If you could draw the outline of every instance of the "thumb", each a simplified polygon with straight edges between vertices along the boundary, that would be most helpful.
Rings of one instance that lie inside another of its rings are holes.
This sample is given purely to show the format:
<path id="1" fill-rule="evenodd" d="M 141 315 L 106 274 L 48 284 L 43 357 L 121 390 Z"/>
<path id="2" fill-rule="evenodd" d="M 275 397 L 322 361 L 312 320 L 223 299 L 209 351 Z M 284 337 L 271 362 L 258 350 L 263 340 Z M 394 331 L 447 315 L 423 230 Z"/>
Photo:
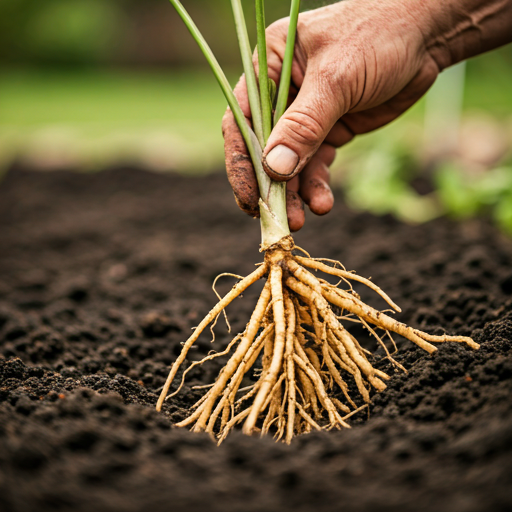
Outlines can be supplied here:
<path id="1" fill-rule="evenodd" d="M 279 181 L 288 181 L 300 172 L 318 149 L 334 125 L 344 113 L 344 103 L 342 93 L 335 97 L 334 90 L 324 72 L 308 71 L 296 98 L 283 115 L 273 130 L 264 151 L 264 157 L 263 162 L 267 173 L 273 179 Z"/>

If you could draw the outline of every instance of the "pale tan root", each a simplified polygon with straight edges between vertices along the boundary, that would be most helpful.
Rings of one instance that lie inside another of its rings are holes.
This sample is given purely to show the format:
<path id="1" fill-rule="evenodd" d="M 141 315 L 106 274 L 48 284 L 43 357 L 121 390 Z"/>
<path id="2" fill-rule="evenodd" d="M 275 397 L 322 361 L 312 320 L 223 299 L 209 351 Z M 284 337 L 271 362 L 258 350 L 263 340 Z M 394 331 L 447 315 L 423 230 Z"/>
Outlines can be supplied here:
<path id="1" fill-rule="evenodd" d="M 219 444 L 225 439 L 231 429 L 240 424 L 244 433 L 265 435 L 272 432 L 275 438 L 290 443 L 294 436 L 315 430 L 350 427 L 345 420 L 369 406 L 370 388 L 382 391 L 389 376 L 372 365 L 366 355 L 371 355 L 341 323 L 347 321 L 362 324 L 384 350 L 388 360 L 402 371 L 406 369 L 393 359 L 383 339 L 375 329 L 382 329 L 397 351 L 390 331 L 403 336 L 429 352 L 437 350 L 431 343 L 457 341 L 477 349 L 479 345 L 467 337 L 433 336 L 405 325 L 363 303 L 352 288 L 350 281 L 362 283 L 377 293 L 397 312 L 401 309 L 377 286 L 368 280 L 342 269 L 330 266 L 318 260 L 293 255 L 287 250 L 277 249 L 267 252 L 265 264 L 235 286 L 211 311 L 184 345 L 182 353 L 174 364 L 161 396 L 163 400 L 176 373 L 192 344 L 207 325 L 215 321 L 226 306 L 248 286 L 268 273 L 268 279 L 244 333 L 235 337 L 223 352 L 209 355 L 200 361 L 194 362 L 184 375 L 193 367 L 230 352 L 236 346 L 233 353 L 213 385 L 194 406 L 195 411 L 178 426 L 192 425 L 195 431 L 205 430 L 211 434 L 218 433 Z M 316 276 L 304 267 L 338 277 L 350 288 L 347 292 Z M 350 395 L 347 376 L 353 380 L 365 405 L 358 406 Z M 244 378 L 254 367 L 261 359 L 261 369 L 253 369 L 257 382 L 240 389 Z M 346 404 L 331 394 L 339 389 L 345 398 Z M 244 411 L 239 408 L 252 399 Z M 335 313 L 332 306 L 342 310 Z M 238 394 L 244 392 L 243 396 L 236 400 Z"/>
<path id="2" fill-rule="evenodd" d="M 244 356 L 242 360 L 231 379 L 228 385 L 225 387 L 222 398 L 211 415 L 206 428 L 206 432 L 212 432 L 219 413 L 227 406 L 234 406 L 234 399 L 240 385 L 244 376 L 250 369 L 253 365 L 263 347 L 263 345 L 270 332 L 272 332 L 274 327 L 273 324 L 268 326 L 260 335 Z M 221 424 L 221 431 L 223 427 Z"/>
<path id="3" fill-rule="evenodd" d="M 374 337 L 378 342 L 381 347 L 382 347 L 386 354 L 386 358 L 395 366 L 406 373 L 408 373 L 406 369 L 392 357 L 387 347 L 381 338 L 371 326 L 364 320 L 361 321 L 366 328 Z"/>
<path id="4" fill-rule="evenodd" d="M 171 384 L 179 368 L 185 359 L 190 348 L 204 330 L 218 315 L 222 311 L 237 297 L 254 283 L 260 279 L 266 274 L 267 270 L 266 266 L 262 265 L 244 279 L 235 285 L 229 293 L 220 301 L 217 304 L 201 322 L 196 328 L 194 332 L 184 344 L 182 351 L 173 365 L 157 403 L 156 410 L 160 411 Z"/>
<path id="5" fill-rule="evenodd" d="M 297 402 L 297 407 L 299 411 L 299 413 L 304 419 L 308 424 L 317 430 L 321 430 L 321 427 L 315 422 L 311 416 L 307 414 L 307 413 L 302 406 L 298 403 Z"/>
<path id="6" fill-rule="evenodd" d="M 321 289 L 320 284 L 313 275 L 303 269 L 299 270 L 296 266 L 289 265 L 290 269 L 296 278 L 290 277 L 286 280 L 286 284 L 294 291 L 304 297 L 312 300 L 319 312 L 323 317 L 329 328 L 334 331 L 341 341 L 350 357 L 378 390 L 383 390 L 385 386 L 375 375 L 375 370 L 363 355 L 359 352 L 345 329 L 339 323 L 324 297 L 315 290 Z"/>
<path id="7" fill-rule="evenodd" d="M 334 397 L 331 397 L 331 399 L 334 405 L 336 406 L 337 410 L 339 410 L 345 413 L 345 414 L 350 413 L 350 409 L 338 399 Z"/>
<path id="8" fill-rule="evenodd" d="M 345 366 L 346 371 L 352 374 L 359 392 L 366 404 L 370 402 L 370 395 L 364 383 L 360 369 L 357 366 L 350 358 L 346 351 L 344 346 L 331 330 L 329 332 L 328 337 L 331 348 L 330 355 L 338 364 L 341 367 Z"/>
<path id="9" fill-rule="evenodd" d="M 365 404 L 352 411 L 341 419 L 345 420 L 344 421 L 348 419 L 368 407 L 368 404 Z"/>
<path id="10" fill-rule="evenodd" d="M 235 352 L 221 372 L 214 385 L 205 396 L 205 400 L 199 405 L 193 414 L 181 422 L 176 425 L 182 427 L 188 425 L 197 420 L 193 431 L 200 431 L 205 430 L 207 421 L 213 406 L 218 397 L 223 391 L 227 382 L 230 378 L 237 370 L 242 360 L 249 350 L 256 334 L 265 311 L 266 306 L 270 299 L 270 293 L 269 286 L 265 285 L 244 335 Z"/>
<path id="11" fill-rule="evenodd" d="M 322 416 L 318 405 L 318 401 L 316 395 L 313 385 L 305 373 L 300 369 L 298 369 L 298 378 L 302 388 L 302 393 L 304 397 L 304 405 L 305 409 L 311 408 L 316 419 L 319 420 Z"/>
<path id="12" fill-rule="evenodd" d="M 213 434 L 215 423 L 221 410 L 224 412 L 228 407 L 234 417 L 235 398 L 245 374 L 251 368 L 250 361 L 254 359 L 254 354 L 257 357 L 262 348 L 264 338 L 258 339 L 244 357 L 242 362 L 235 373 L 231 378 L 222 395 L 221 399 L 213 411 L 210 415 L 205 431 Z M 227 421 L 227 419 L 222 418 L 220 430 L 222 431 Z"/>
<path id="13" fill-rule="evenodd" d="M 357 298 L 338 293 L 338 290 L 324 288 L 322 293 L 328 302 L 343 308 L 347 310 L 370 323 L 401 335 L 416 344 L 429 353 L 433 353 L 438 349 L 418 336 L 413 329 L 390 317 L 379 311 L 378 311 L 363 303 Z"/>
<path id="14" fill-rule="evenodd" d="M 379 295 L 397 312 L 401 312 L 401 308 L 379 287 L 371 281 L 356 274 L 344 270 L 331 267 L 315 259 L 307 258 L 296 256 L 295 259 L 304 266 L 321 271 L 325 273 L 361 283 L 374 291 Z"/>
<path id="15" fill-rule="evenodd" d="M 439 342 L 454 342 L 465 343 L 470 347 L 477 350 L 480 346 L 469 337 L 455 336 L 434 336 L 412 328 L 378 311 L 363 303 L 358 299 L 354 297 L 342 297 L 338 290 L 324 288 L 322 292 L 325 298 L 330 302 L 351 312 L 370 323 L 389 331 L 395 332 L 416 344 L 429 353 L 435 352 L 437 348 L 426 341 Z"/>
<path id="16" fill-rule="evenodd" d="M 350 399 L 348 393 L 348 387 L 346 383 L 342 378 L 339 372 L 335 366 L 333 361 L 329 353 L 328 345 L 326 341 L 323 346 L 323 352 L 324 360 L 328 368 L 330 373 L 346 397 L 352 405 L 353 403 Z M 350 409 L 346 406 L 340 403 L 344 412 L 349 413 Z"/>
<path id="17" fill-rule="evenodd" d="M 230 413 L 232 412 L 230 407 L 229 404 L 226 404 L 223 408 L 221 420 L 221 425 L 220 430 L 222 431 L 224 428 L 229 419 Z"/>
<path id="18" fill-rule="evenodd" d="M 261 324 L 267 305 L 270 301 L 271 295 L 269 286 L 265 285 L 248 325 L 245 334 L 235 352 L 226 365 L 223 372 L 220 375 L 214 386 L 210 391 L 210 396 L 206 402 L 202 405 L 202 412 L 194 427 L 194 431 L 200 431 L 205 430 L 207 421 L 213 406 L 220 393 L 224 390 L 227 382 L 239 367 L 245 356 L 248 352 Z"/>
<path id="19" fill-rule="evenodd" d="M 447 335 L 437 336 L 426 333 L 417 329 L 413 329 L 413 332 L 425 340 L 435 343 L 454 342 L 465 343 L 471 348 L 476 350 L 480 348 L 480 345 L 472 340 L 472 338 L 463 336 L 451 336 Z"/>
<path id="20" fill-rule="evenodd" d="M 260 385 L 256 384 L 251 387 L 251 388 L 249 392 L 244 395 L 239 399 L 235 402 L 235 407 L 237 408 L 245 401 L 251 398 L 255 395 L 258 390 L 259 386 Z"/>
<path id="21" fill-rule="evenodd" d="M 303 306 L 299 305 L 298 301 L 294 300 L 293 302 L 294 302 L 295 307 L 299 314 L 299 318 L 300 322 L 298 323 L 303 323 L 308 325 L 312 325 L 313 323 L 312 317 L 307 309 L 306 306 Z"/>
<path id="22" fill-rule="evenodd" d="M 271 423 L 277 420 L 279 416 L 275 416 L 276 412 L 280 409 L 282 391 L 281 386 L 286 377 L 283 373 L 279 379 L 273 387 L 266 400 L 263 409 L 270 403 L 270 408 L 268 413 L 263 424 L 262 430 L 262 434 L 267 433 Z"/>
<path id="23" fill-rule="evenodd" d="M 269 278 L 273 304 L 273 310 L 275 329 L 274 351 L 269 371 L 264 375 L 262 383 L 252 405 L 251 411 L 243 427 L 243 432 L 249 435 L 252 433 L 268 393 L 275 382 L 282 364 L 285 342 L 285 336 L 286 328 L 285 323 L 284 302 L 282 286 L 282 268 L 278 265 L 272 265 Z"/>
<path id="24" fill-rule="evenodd" d="M 340 419 L 341 418 L 337 412 L 336 408 L 330 399 L 321 380 L 319 375 L 315 372 L 313 367 L 310 363 L 308 364 L 300 357 L 296 354 L 294 354 L 293 359 L 297 364 L 308 376 L 315 384 L 317 395 L 321 403 L 329 415 L 330 426 L 338 426 L 339 424 L 347 428 L 351 427 Z"/>
<path id="25" fill-rule="evenodd" d="M 289 387 L 288 380 L 284 378 L 284 389 L 283 396 L 281 404 L 277 418 L 277 430 L 274 436 L 274 439 L 279 440 L 283 437 L 286 425 L 285 415 L 285 411 L 288 397 Z"/>
<path id="26" fill-rule="evenodd" d="M 356 365 L 349 360 L 344 349 L 342 350 L 350 366 L 346 365 L 337 357 L 337 361 L 344 370 L 347 371 L 353 375 L 359 390 L 365 401 L 369 402 L 369 395 L 365 387 L 364 387 L 360 372 Z M 315 318 L 316 325 L 315 326 L 315 331 L 317 332 L 321 331 L 323 333 L 318 337 L 324 338 L 324 329 L 319 326 L 317 310 L 314 304 L 310 301 L 310 308 L 312 312 L 312 317 Z M 356 406 L 349 396 L 345 386 L 341 388 L 350 404 L 355 408 Z M 315 416 L 319 418 L 318 408 L 314 407 L 315 412 Z M 331 372 L 331 374 L 339 384 L 339 379 Z M 298 333 L 299 340 L 302 336 L 302 333 Z M 314 406 L 316 405 L 316 399 L 313 403 Z M 321 343 L 325 343 L 324 339 Z M 304 341 L 300 342 L 304 344 Z M 305 300 L 308 300 L 304 297 Z"/>
<path id="27" fill-rule="evenodd" d="M 316 339 L 320 342 L 322 339 L 324 333 L 324 329 L 318 315 L 318 311 L 313 301 L 308 299 L 308 297 L 303 297 L 303 299 L 307 301 L 308 306 L 310 310 L 312 320 L 312 324 L 315 331 Z"/>
<path id="28" fill-rule="evenodd" d="M 330 426 L 337 426 L 341 424 L 349 429 L 349 425 L 339 422 L 340 418 L 335 408 L 326 391 L 320 375 L 316 371 L 314 367 L 308 359 L 307 354 L 296 340 L 295 347 L 294 360 L 302 370 L 309 378 L 313 384 L 313 388 L 318 398 L 328 414 L 330 422 Z"/>
<path id="29" fill-rule="evenodd" d="M 234 277 L 240 280 L 244 280 L 244 277 L 236 274 L 230 273 L 222 273 L 216 277 L 213 283 L 212 288 L 219 301 L 223 299 L 217 291 L 216 288 L 217 281 L 223 277 Z M 225 308 L 222 312 L 229 332 L 231 332 L 231 326 L 226 313 Z M 214 341 L 215 335 L 213 329 L 217 321 L 218 315 L 217 318 L 210 328 L 212 335 Z"/>
<path id="30" fill-rule="evenodd" d="M 263 368 L 260 376 L 261 377 L 266 368 L 270 367 L 270 362 L 272 357 L 274 341 L 273 336 L 269 336 L 264 344 L 264 352 L 262 360 L 262 364 Z M 260 378 L 251 391 L 242 397 L 236 402 L 235 406 L 237 407 L 243 402 L 254 396 L 258 391 L 261 384 L 262 379 Z"/>
<path id="31" fill-rule="evenodd" d="M 249 407 L 240 413 L 229 421 L 226 425 L 219 438 L 218 444 L 220 445 L 225 438 L 226 438 L 230 431 L 236 424 L 240 422 L 245 418 L 247 417 L 250 412 L 250 407 Z"/>
<path id="32" fill-rule="evenodd" d="M 272 336 L 269 336 L 264 344 L 264 352 L 262 360 L 263 365 L 262 365 L 264 369 L 269 367 L 272 356 L 273 350 L 274 340 Z M 258 391 L 262 381 L 261 377 L 251 391 L 242 397 L 236 402 L 235 406 L 237 407 L 241 405 L 241 403 L 253 397 Z M 267 370 L 261 370 L 262 374 Z"/>
<path id="33" fill-rule="evenodd" d="M 286 441 L 289 445 L 294 435 L 296 403 L 296 395 L 295 372 L 293 357 L 294 351 L 294 344 L 296 324 L 295 308 L 290 298 L 286 297 L 287 324 L 285 354 L 285 360 L 288 384 L 289 388 L 288 395 L 288 412 L 286 436 Z"/>
<path id="34" fill-rule="evenodd" d="M 264 436 L 268 434 L 269 430 L 272 425 L 279 417 L 275 415 L 278 413 L 280 401 L 280 394 L 278 395 L 274 395 L 269 407 L 268 411 L 263 422 L 261 430 L 261 436 Z"/>
<path id="35" fill-rule="evenodd" d="M 391 336 L 390 332 L 386 330 L 385 333 L 390 340 L 394 350 L 393 353 L 394 354 L 398 352 L 398 348 L 393 337 Z"/>
<path id="36" fill-rule="evenodd" d="M 321 375 L 322 373 L 320 360 L 318 356 L 315 351 L 311 348 L 307 348 L 305 349 L 304 349 L 311 363 L 315 369 L 317 373 Z"/>
<path id="37" fill-rule="evenodd" d="M 182 378 L 179 386 L 176 391 L 168 395 L 164 400 L 167 400 L 178 394 L 182 388 L 184 384 L 186 376 L 190 370 L 197 366 L 201 366 L 206 362 L 225 355 L 229 354 L 234 344 L 235 344 L 241 339 L 242 335 L 241 333 L 230 342 L 224 351 L 214 354 L 210 354 L 201 360 L 193 363 L 183 372 Z M 214 385 L 212 384 L 203 387 L 211 387 Z M 203 386 L 199 387 L 195 387 L 195 389 L 201 389 Z"/>

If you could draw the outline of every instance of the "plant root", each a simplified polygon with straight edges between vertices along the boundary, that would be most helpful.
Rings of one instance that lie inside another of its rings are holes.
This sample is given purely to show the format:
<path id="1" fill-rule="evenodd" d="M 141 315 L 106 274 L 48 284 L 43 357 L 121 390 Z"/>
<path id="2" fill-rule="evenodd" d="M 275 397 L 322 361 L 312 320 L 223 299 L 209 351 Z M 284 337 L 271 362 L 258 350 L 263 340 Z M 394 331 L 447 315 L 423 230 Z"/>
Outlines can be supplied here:
<path id="1" fill-rule="evenodd" d="M 157 410 L 161 410 L 164 400 L 173 396 L 181 389 L 186 372 L 178 389 L 168 397 L 169 389 L 190 348 L 207 326 L 213 323 L 230 303 L 257 280 L 269 276 L 244 333 L 236 335 L 224 351 L 194 363 L 189 368 L 234 351 L 215 382 L 193 408 L 189 417 L 176 425 L 183 427 L 189 426 L 196 432 L 205 431 L 222 442 L 233 428 L 243 423 L 242 430 L 248 435 L 273 433 L 275 438 L 290 443 L 294 436 L 316 430 L 350 428 L 346 420 L 370 404 L 370 390 L 383 391 L 386 387 L 387 374 L 373 367 L 368 358 L 368 353 L 341 323 L 345 320 L 360 323 L 383 348 L 387 358 L 398 370 L 407 371 L 392 356 L 384 341 L 388 337 L 395 353 L 396 349 L 391 333 L 401 335 L 429 353 L 437 350 L 433 343 L 458 342 L 477 350 L 480 346 L 470 338 L 459 336 L 434 336 L 408 326 L 362 302 L 350 282 L 364 284 L 379 295 L 395 312 L 401 309 L 374 283 L 344 269 L 338 262 L 315 259 L 294 254 L 296 248 L 290 236 L 266 251 L 264 262 L 251 274 L 237 283 L 229 293 L 213 308 L 183 345 L 182 352 L 172 367 L 157 404 Z M 340 283 L 348 284 L 348 291 L 315 276 L 312 270 L 340 278 Z M 242 386 L 244 379 L 256 366 L 260 367 L 257 381 L 249 387 Z M 359 397 L 350 397 L 348 382 L 352 379 L 358 391 Z"/>

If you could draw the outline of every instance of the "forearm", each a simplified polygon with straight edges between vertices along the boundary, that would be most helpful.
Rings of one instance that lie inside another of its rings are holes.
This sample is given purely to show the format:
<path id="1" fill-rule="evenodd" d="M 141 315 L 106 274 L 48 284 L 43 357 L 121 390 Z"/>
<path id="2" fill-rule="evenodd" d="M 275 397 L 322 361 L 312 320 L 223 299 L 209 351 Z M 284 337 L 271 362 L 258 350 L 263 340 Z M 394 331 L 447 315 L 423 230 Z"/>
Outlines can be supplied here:
<path id="1" fill-rule="evenodd" d="M 428 21 L 426 36 L 426 47 L 441 69 L 466 59 L 512 42 L 512 0 L 419 0 L 419 9 L 428 12 Z"/>

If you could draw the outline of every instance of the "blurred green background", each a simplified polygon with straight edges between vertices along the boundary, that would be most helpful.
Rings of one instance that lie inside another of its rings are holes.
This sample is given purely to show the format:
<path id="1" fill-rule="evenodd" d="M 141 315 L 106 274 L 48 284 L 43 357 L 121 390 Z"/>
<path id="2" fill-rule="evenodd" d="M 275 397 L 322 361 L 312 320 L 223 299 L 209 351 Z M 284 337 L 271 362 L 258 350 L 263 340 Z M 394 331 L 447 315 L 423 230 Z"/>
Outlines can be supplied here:
<path id="1" fill-rule="evenodd" d="M 220 122 L 226 103 L 200 53 L 167 0 L 0 0 L 0 174 L 15 161 L 41 169 L 71 168 L 91 171 L 126 162 L 156 170 L 201 173 L 223 170 L 223 158 Z M 396 122 L 372 134 L 362 136 L 341 150 L 333 167 L 333 181 L 344 188 L 347 201 L 355 208 L 393 214 L 406 221 L 421 222 L 443 214 L 465 217 L 485 212 L 493 216 L 502 228 L 512 233 L 512 45 L 502 48 L 444 72 L 426 97 Z M 183 1 L 211 45 L 234 85 L 240 72 L 239 58 L 228 0 L 187 0 Z M 267 1 L 267 18 L 269 22 L 287 15 L 289 0 Z M 304 0 L 303 9 L 314 8 L 331 2 Z M 247 18 L 252 18 L 253 1 L 245 1 Z"/>

